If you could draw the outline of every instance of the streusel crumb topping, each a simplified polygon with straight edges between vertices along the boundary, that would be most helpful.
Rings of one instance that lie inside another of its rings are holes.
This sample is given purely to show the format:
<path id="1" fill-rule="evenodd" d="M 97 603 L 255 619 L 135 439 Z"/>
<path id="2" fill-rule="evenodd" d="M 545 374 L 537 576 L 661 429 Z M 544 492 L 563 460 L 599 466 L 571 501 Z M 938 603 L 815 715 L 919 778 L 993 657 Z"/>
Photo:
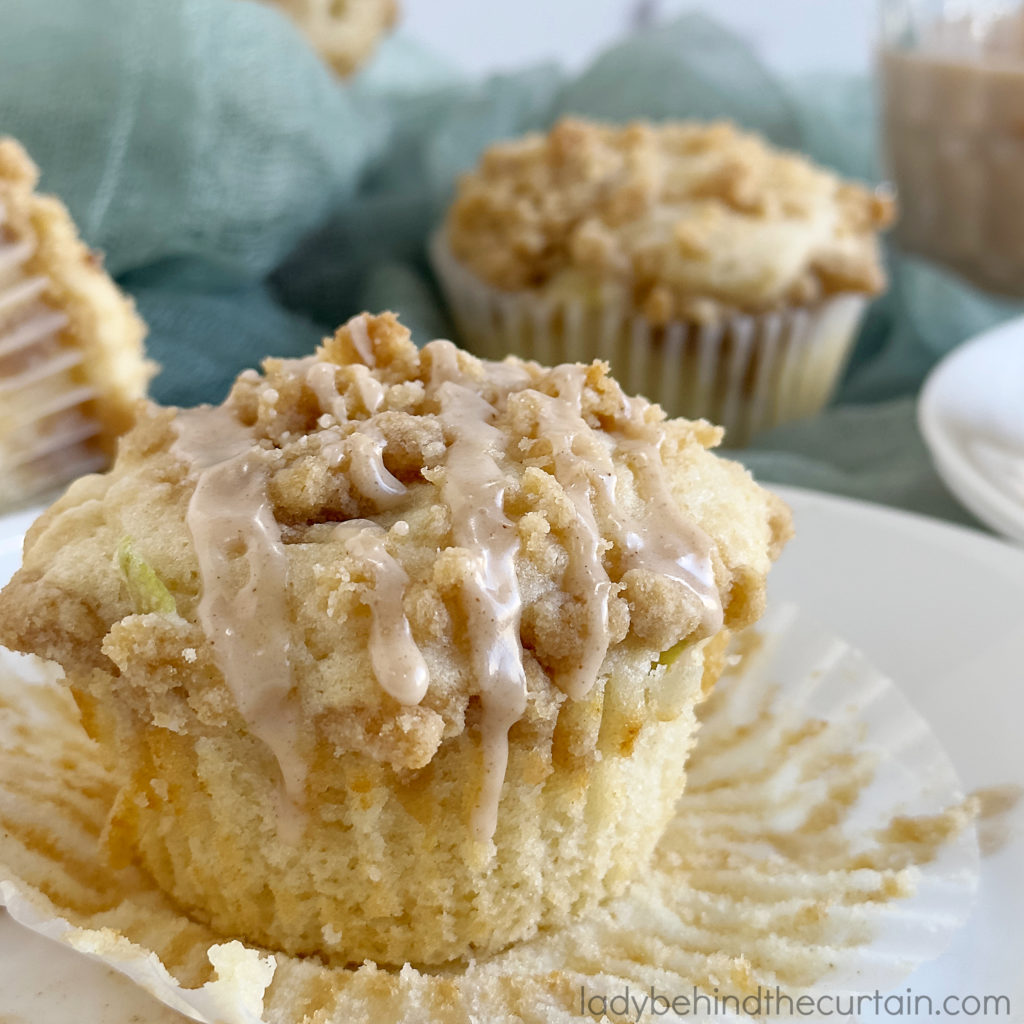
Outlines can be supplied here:
<path id="1" fill-rule="evenodd" d="M 71 673 L 114 672 L 122 694 L 144 717 L 174 731 L 201 730 L 239 719 L 276 753 L 286 780 L 301 788 L 310 725 L 339 750 L 359 749 L 398 768 L 426 766 L 442 742 L 478 719 L 501 740 L 514 723 L 553 716 L 564 699 L 580 698 L 610 672 L 646 681 L 665 650 L 750 622 L 762 609 L 765 575 L 789 529 L 788 513 L 741 468 L 708 452 L 721 432 L 702 421 L 666 420 L 659 407 L 625 395 L 601 363 L 548 368 L 519 360 L 485 363 L 440 340 L 418 349 L 393 315 L 355 317 L 307 360 L 268 360 L 262 373 L 244 372 L 223 407 L 180 410 L 151 407 L 125 441 L 113 472 L 81 480 L 31 529 L 24 566 L 0 599 L 3 641 L 58 659 Z"/>
<path id="2" fill-rule="evenodd" d="M 621 127 L 568 118 L 558 122 L 547 135 L 533 134 L 486 149 L 476 169 L 462 177 L 445 228 L 454 257 L 488 283 L 502 290 L 578 295 L 595 300 L 609 292 L 629 302 L 655 324 L 674 319 L 709 321 L 736 311 L 758 312 L 791 304 L 803 305 L 842 292 L 877 293 L 885 283 L 875 234 L 891 222 L 895 210 L 889 197 L 842 179 L 795 153 L 781 151 L 727 123 L 637 122 Z"/>

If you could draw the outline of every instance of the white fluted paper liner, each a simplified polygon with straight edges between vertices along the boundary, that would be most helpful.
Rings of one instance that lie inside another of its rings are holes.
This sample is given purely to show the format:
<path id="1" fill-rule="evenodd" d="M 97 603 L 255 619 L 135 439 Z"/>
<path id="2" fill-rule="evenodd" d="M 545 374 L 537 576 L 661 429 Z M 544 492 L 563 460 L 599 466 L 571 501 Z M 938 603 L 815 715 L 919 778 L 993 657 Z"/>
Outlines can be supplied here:
<path id="1" fill-rule="evenodd" d="M 114 789 L 55 674 L 25 659 L 0 661 L 0 895 L 17 921 L 120 970 L 167 1004 L 206 1024 L 381 1024 L 385 1022 L 565 1022 L 588 1018 L 581 1000 L 604 997 L 609 1020 L 636 1020 L 609 1001 L 627 990 L 676 997 L 695 991 L 742 996 L 777 986 L 786 994 L 866 992 L 893 986 L 918 964 L 939 954 L 970 912 L 978 874 L 977 840 L 956 774 L 936 738 L 893 685 L 847 645 L 786 607 L 771 615 L 756 633 L 739 639 L 743 668 L 722 678 L 705 706 L 686 793 L 651 865 L 624 896 L 563 930 L 538 936 L 489 959 L 439 970 L 391 969 L 367 963 L 349 971 L 248 947 L 189 920 L 139 871 L 107 868 L 99 852 L 99 836 Z M 659 1014 L 659 1021 L 731 1020 L 729 1013 L 697 1014 Z"/>
<path id="2" fill-rule="evenodd" d="M 80 350 L 61 344 L 60 336 L 68 321 L 66 314 L 46 304 L 43 297 L 49 283 L 44 275 L 29 273 L 25 265 L 36 249 L 33 238 L 4 239 L 3 211 L 0 207 L 0 482 L 0 503 L 11 505 L 104 465 L 107 460 L 94 445 L 101 426 L 88 409 L 97 396 L 93 389 L 83 384 L 78 370 L 84 357 Z"/>
<path id="3" fill-rule="evenodd" d="M 731 315 L 720 322 L 700 325 L 676 321 L 658 327 L 630 310 L 620 298 L 608 291 L 590 301 L 573 297 L 555 298 L 503 291 L 488 285 L 454 259 L 441 232 L 431 239 L 430 257 L 465 345 L 481 357 L 499 360 L 510 354 L 547 364 L 606 360 L 623 388 L 660 404 L 670 415 L 703 418 L 726 427 L 726 445 L 735 447 L 747 443 L 755 434 L 781 423 L 814 415 L 828 402 L 850 351 L 867 302 L 863 295 L 843 294 L 811 306 L 788 308 L 756 315 Z"/>

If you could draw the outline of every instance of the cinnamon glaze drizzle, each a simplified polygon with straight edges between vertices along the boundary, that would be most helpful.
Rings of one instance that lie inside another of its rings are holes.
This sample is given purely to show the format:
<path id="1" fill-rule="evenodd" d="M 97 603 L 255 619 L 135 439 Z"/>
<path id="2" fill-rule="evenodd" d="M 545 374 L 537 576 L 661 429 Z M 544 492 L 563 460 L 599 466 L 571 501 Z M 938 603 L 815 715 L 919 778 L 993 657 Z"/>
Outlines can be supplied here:
<path id="1" fill-rule="evenodd" d="M 522 601 L 516 570 L 520 535 L 503 507 L 513 477 L 505 455 L 511 439 L 496 423 L 511 402 L 534 402 L 540 435 L 550 443 L 553 472 L 577 513 L 564 539 L 569 559 L 564 585 L 581 608 L 587 643 L 584 658 L 557 673 L 554 681 L 572 700 L 582 698 L 596 683 L 609 646 L 609 599 L 614 589 L 603 560 L 608 547 L 615 545 L 626 568 L 643 568 L 688 586 L 701 602 L 705 635 L 722 628 L 722 607 L 712 568 L 710 540 L 673 500 L 662 463 L 663 426 L 646 418 L 647 401 L 627 398 L 610 427 L 595 428 L 582 410 L 587 366 L 563 364 L 550 372 L 558 397 L 536 390 L 523 363 L 484 363 L 493 398 L 459 364 L 455 345 L 434 340 L 420 354 L 431 373 L 424 387 L 444 432 L 446 447 L 441 476 L 441 499 L 451 514 L 451 543 L 470 552 L 473 562 L 460 594 L 481 701 L 482 783 L 472 822 L 475 838 L 485 842 L 493 835 L 508 758 L 508 732 L 527 709 L 527 686 L 520 632 Z M 287 558 L 267 494 L 268 450 L 224 407 L 184 411 L 177 416 L 175 449 L 197 480 L 186 518 L 198 555 L 202 586 L 199 619 L 242 716 L 279 762 L 287 796 L 301 804 L 305 777 L 296 697 L 289 658 Z M 428 692 L 429 674 L 402 607 L 409 577 L 387 547 L 385 530 L 366 519 L 340 523 L 334 533 L 365 569 L 370 583 L 363 599 L 371 615 L 369 658 L 379 686 L 403 705 L 417 705 Z M 400 509 L 408 490 L 384 465 L 385 438 L 371 420 L 350 419 L 336 386 L 336 365 L 308 358 L 284 363 L 315 396 L 323 416 L 322 455 L 333 470 L 346 473 L 354 490 L 380 510 Z M 371 418 L 385 401 L 385 387 L 374 375 L 375 357 L 363 317 L 348 322 L 354 347 L 364 365 L 352 367 L 359 400 Z M 616 458 L 630 467 L 640 499 L 637 512 L 628 515 L 616 500 Z M 242 559 L 246 583 L 238 592 L 235 559 Z"/>

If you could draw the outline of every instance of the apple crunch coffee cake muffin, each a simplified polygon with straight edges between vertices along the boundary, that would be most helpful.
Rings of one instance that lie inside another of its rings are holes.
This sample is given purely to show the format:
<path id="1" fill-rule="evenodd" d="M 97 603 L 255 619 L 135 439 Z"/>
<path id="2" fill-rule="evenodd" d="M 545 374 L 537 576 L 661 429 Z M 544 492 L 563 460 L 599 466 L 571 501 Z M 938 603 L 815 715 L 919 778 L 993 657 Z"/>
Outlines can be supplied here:
<path id="1" fill-rule="evenodd" d="M 138 860 L 181 906 L 224 933 L 291 953 L 321 954 L 333 962 L 437 963 L 487 954 L 584 911 L 643 871 L 681 792 L 698 702 L 719 675 L 727 633 L 761 614 L 769 566 L 790 531 L 789 511 L 740 467 L 709 452 L 721 433 L 708 423 L 666 419 L 658 406 L 626 396 L 601 363 L 547 367 L 521 361 L 483 362 L 440 340 L 418 349 L 393 314 L 355 317 L 307 360 L 273 360 L 242 374 L 223 406 L 181 410 L 150 405 L 124 441 L 112 472 L 81 479 L 30 529 L 23 566 L 0 596 L 0 642 L 60 662 L 90 731 L 123 779 L 104 837 L 114 861 Z"/>
<path id="2" fill-rule="evenodd" d="M 35 194 L 40 173 L 24 150 L 14 139 L 0 137 L 0 506 L 14 504 L 79 475 L 105 466 L 113 453 L 117 436 L 131 425 L 136 403 L 143 395 L 156 366 L 143 358 L 145 327 L 131 303 L 104 270 L 98 257 L 81 242 L 67 209 L 54 197 Z"/>
<path id="3" fill-rule="evenodd" d="M 892 199 L 727 123 L 680 122 L 611 124 L 564 117 L 548 131 L 497 143 L 484 150 L 476 167 L 461 177 L 443 226 L 432 244 L 433 263 L 467 344 L 478 354 L 495 359 L 510 352 L 547 362 L 605 360 L 624 385 L 659 402 L 669 413 L 708 418 L 726 427 L 726 443 L 743 443 L 754 431 L 818 411 L 829 397 L 868 299 L 886 286 L 877 233 L 894 217 Z"/>

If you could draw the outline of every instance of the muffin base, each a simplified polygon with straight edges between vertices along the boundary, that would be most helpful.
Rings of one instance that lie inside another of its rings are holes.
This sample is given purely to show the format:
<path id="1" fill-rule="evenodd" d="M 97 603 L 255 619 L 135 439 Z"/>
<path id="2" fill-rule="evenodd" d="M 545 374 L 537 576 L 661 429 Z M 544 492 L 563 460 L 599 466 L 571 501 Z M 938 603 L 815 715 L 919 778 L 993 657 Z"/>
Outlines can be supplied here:
<path id="1" fill-rule="evenodd" d="M 663 672 L 645 697 L 606 682 L 582 700 L 565 702 L 548 730 L 524 720 L 510 732 L 511 755 L 492 845 L 476 842 L 469 824 L 483 771 L 477 728 L 445 742 L 426 769 L 401 775 L 357 751 L 338 755 L 322 744 L 313 757 L 304 811 L 286 807 L 279 797 L 276 766 L 262 743 L 245 734 L 193 736 L 116 717 L 110 679 L 97 671 L 86 685 L 71 680 L 89 732 L 131 769 L 107 825 L 106 845 L 116 864 L 138 860 L 164 891 L 196 918 L 223 932 L 296 955 L 319 954 L 340 965 L 363 962 L 436 964 L 494 953 L 549 926 L 560 926 L 621 889 L 646 866 L 683 790 L 686 755 L 696 736 L 695 706 L 711 680 L 704 679 L 704 647 L 724 645 L 725 635 L 686 651 Z"/>
<path id="2" fill-rule="evenodd" d="M 656 326 L 611 295 L 592 301 L 502 291 L 486 284 L 456 261 L 440 232 L 431 241 L 430 256 L 464 342 L 473 353 L 492 360 L 511 355 L 548 364 L 605 360 L 628 392 L 641 394 L 662 406 L 669 415 L 706 419 L 726 427 L 725 447 L 743 446 L 755 435 L 781 423 L 815 415 L 827 404 L 844 367 L 868 301 L 860 294 L 841 294 L 810 306 L 785 308 L 756 315 L 735 314 L 715 323 L 698 324 L 676 321 Z"/>
<path id="3" fill-rule="evenodd" d="M 779 984 L 787 993 L 892 990 L 917 964 L 938 954 L 969 914 L 978 873 L 977 836 L 965 819 L 959 782 L 937 739 L 896 690 L 846 646 L 809 625 L 772 619 L 761 644 L 744 643 L 751 666 L 741 678 L 724 678 L 700 713 L 703 720 L 686 791 L 648 869 L 619 897 L 562 929 L 547 930 L 495 957 L 433 970 L 389 970 L 368 962 L 351 970 L 244 945 L 186 917 L 138 868 L 113 871 L 101 856 L 97 840 L 117 785 L 81 729 L 74 707 L 56 674 L 24 659 L 13 673 L 0 653 L 0 899 L 18 921 L 127 975 L 161 1001 L 192 1017 L 242 1024 L 424 1022 L 462 1024 L 471 1019 L 504 1024 L 572 1024 L 588 1016 L 580 997 L 657 993 L 745 996 Z M 861 814 L 874 765 L 877 814 Z M 884 829 L 890 820 L 921 828 Z"/>

